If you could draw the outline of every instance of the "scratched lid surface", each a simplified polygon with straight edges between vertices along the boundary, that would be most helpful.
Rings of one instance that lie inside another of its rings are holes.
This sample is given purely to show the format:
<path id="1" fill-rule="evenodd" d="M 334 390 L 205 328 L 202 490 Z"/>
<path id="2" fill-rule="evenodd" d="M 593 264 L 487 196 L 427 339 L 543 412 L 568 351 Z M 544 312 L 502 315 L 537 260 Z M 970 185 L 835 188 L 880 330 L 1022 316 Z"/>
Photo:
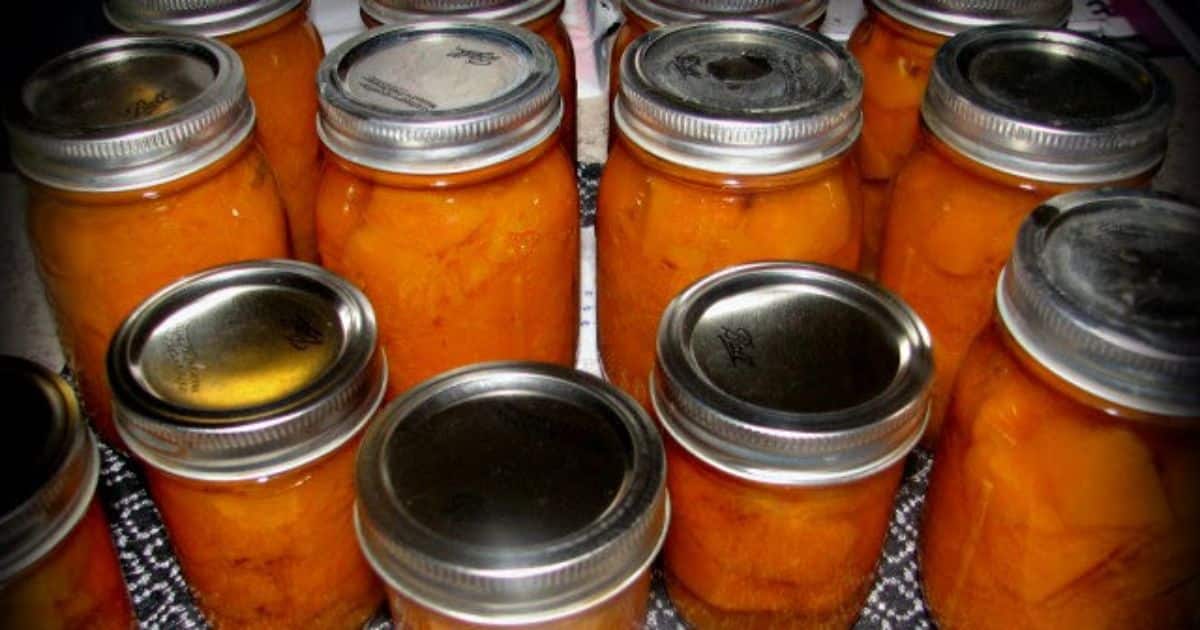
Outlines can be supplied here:
<path id="1" fill-rule="evenodd" d="M 128 317 L 115 335 L 108 356 L 108 375 L 113 391 L 117 427 L 132 452 L 154 466 L 187 477 L 218 480 L 253 478 L 292 469 L 332 451 L 358 431 L 380 402 L 387 376 L 371 306 L 359 291 L 343 279 L 314 265 L 280 260 L 227 265 L 184 278 L 151 296 Z"/>
<path id="2" fill-rule="evenodd" d="M 659 28 L 633 42 L 621 57 L 620 90 L 614 103 L 614 120 L 625 138 L 655 156 L 687 167 L 718 173 L 741 174 L 771 174 L 801 169 L 840 155 L 851 147 L 861 131 L 862 74 L 857 63 L 843 47 L 819 34 L 797 27 L 764 21 L 709 20 Z"/>
<path id="3" fill-rule="evenodd" d="M 500 163 L 522 154 L 543 142 L 558 128 L 564 112 L 557 88 L 558 67 L 550 47 L 539 37 L 521 28 L 501 23 L 460 21 L 410 23 L 373 29 L 342 44 L 328 55 L 317 72 L 320 103 L 317 131 L 327 148 L 349 161 L 378 170 L 401 173 L 426 174 L 465 172 Z"/>

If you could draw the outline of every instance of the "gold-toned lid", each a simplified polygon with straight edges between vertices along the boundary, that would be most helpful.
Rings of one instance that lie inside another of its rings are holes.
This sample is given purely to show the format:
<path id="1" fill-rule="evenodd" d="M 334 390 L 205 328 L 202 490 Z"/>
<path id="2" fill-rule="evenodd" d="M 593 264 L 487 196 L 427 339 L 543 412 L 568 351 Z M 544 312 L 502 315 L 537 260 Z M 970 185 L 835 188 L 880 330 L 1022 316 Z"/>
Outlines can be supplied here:
<path id="1" fill-rule="evenodd" d="M 254 477 L 293 468 L 329 452 L 354 434 L 379 403 L 386 379 L 372 309 L 362 293 L 342 279 L 314 265 L 282 260 L 252 262 L 219 267 L 184 279 L 156 293 L 131 314 L 114 337 L 108 360 L 118 428 L 132 451 L 155 466 L 185 476 L 212 479 L 236 479 Z"/>

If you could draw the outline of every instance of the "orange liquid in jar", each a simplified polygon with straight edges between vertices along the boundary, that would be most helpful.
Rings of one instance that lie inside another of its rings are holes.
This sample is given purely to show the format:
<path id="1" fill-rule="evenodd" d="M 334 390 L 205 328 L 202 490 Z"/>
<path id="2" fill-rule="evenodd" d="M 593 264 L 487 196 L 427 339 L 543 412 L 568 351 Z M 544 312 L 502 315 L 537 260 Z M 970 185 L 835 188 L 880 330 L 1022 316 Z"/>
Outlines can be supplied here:
<path id="1" fill-rule="evenodd" d="M 1058 194 L 1085 187 L 1016 177 L 979 165 L 923 131 L 922 142 L 896 178 L 892 193 L 879 274 L 880 283 L 895 292 L 917 312 L 932 334 L 936 370 L 931 415 L 923 443 L 936 444 L 959 366 L 970 343 L 992 319 L 996 281 L 1010 254 L 1021 222 L 1043 201 Z M 1126 186 L 1146 183 L 1146 176 L 1110 184 Z"/>
<path id="2" fill-rule="evenodd" d="M 867 16 L 853 31 L 847 46 L 861 66 L 864 77 L 864 87 L 862 105 L 864 120 L 857 153 L 864 180 L 864 237 L 863 270 L 874 272 L 877 265 L 886 219 L 888 186 L 918 142 L 920 126 L 920 111 L 935 53 L 946 37 L 906 25 L 877 10 L 869 9 Z"/>
<path id="3" fill-rule="evenodd" d="M 354 438 L 320 460 L 275 476 L 251 481 L 225 482 L 191 481 L 148 466 L 147 481 L 169 531 L 185 575 L 207 620 L 217 628 L 359 628 L 376 610 L 384 598 L 382 587 L 362 556 L 353 533 L 354 463 L 359 438 Z"/>
<path id="4" fill-rule="evenodd" d="M 778 175 L 734 176 L 703 172 L 671 164 L 649 154 L 618 135 L 601 179 L 597 216 L 599 348 L 607 378 L 649 408 L 647 381 L 654 363 L 656 331 L 664 308 L 680 290 L 709 273 L 734 264 L 771 259 L 820 262 L 852 271 L 858 266 L 862 239 L 859 173 L 849 152 L 809 168 Z"/>
<path id="5" fill-rule="evenodd" d="M 668 486 L 672 502 L 672 522 L 665 545 L 664 557 L 669 595 L 688 622 L 697 629 L 848 628 L 857 617 L 871 586 L 903 468 L 902 461 L 865 479 L 841 485 L 809 488 L 771 486 L 742 480 L 710 468 L 667 438 Z"/>
<path id="6" fill-rule="evenodd" d="M 7 583 L 0 585 L 0 628 L 13 630 L 35 628 L 47 630 L 128 630 L 136 626 L 129 599 L 106 522 L 97 499 L 93 499 L 84 516 L 57 546 L 40 560 Z"/>
<path id="7" fill-rule="evenodd" d="M 316 249 L 313 211 L 320 168 L 320 147 L 314 124 L 317 111 L 316 72 L 324 53 L 322 42 L 308 15 L 309 2 L 305 1 L 294 9 L 265 24 L 220 38 L 235 49 L 243 63 L 248 92 L 255 105 L 257 117 L 256 137 L 272 168 L 286 209 L 293 255 L 301 260 L 316 261 Z"/>
<path id="8" fill-rule="evenodd" d="M 559 620 L 521 625 L 520 627 L 529 630 L 634 630 L 644 626 L 650 589 L 650 573 L 647 569 L 621 592 L 592 608 Z M 395 591 L 390 591 L 389 604 L 393 618 L 404 630 L 469 630 L 508 627 L 492 624 L 472 623 L 445 616 L 413 602 Z"/>
<path id="9" fill-rule="evenodd" d="M 285 216 L 269 165 L 249 139 L 225 157 L 198 172 L 159 186 L 119 193 L 89 193 L 62 191 L 29 181 L 29 227 L 32 244 L 55 316 L 61 341 L 80 388 L 84 404 L 98 432 L 111 443 L 120 445 L 111 416 L 111 398 L 105 378 L 105 357 L 111 337 L 129 312 L 154 292 L 182 276 L 220 264 L 250 259 L 283 257 L 289 254 Z"/>
<path id="10" fill-rule="evenodd" d="M 319 248 L 322 264 L 356 284 L 370 299 L 378 316 L 381 345 L 386 349 L 389 368 L 389 397 L 447 369 L 487 360 L 525 359 L 573 366 L 578 325 L 579 223 L 574 171 L 555 134 L 531 150 L 504 163 L 461 174 L 422 176 L 387 173 L 357 166 L 331 154 L 324 167 L 317 206 Z"/>
<path id="11" fill-rule="evenodd" d="M 963 363 L 946 428 L 937 453 L 926 506 L 921 541 L 922 576 L 928 600 L 940 628 L 1193 628 L 1200 613 L 1200 532 L 1200 433 L 1156 425 L 1153 419 L 1123 418 L 1110 413 L 1035 364 L 995 325 L 979 336 Z"/>

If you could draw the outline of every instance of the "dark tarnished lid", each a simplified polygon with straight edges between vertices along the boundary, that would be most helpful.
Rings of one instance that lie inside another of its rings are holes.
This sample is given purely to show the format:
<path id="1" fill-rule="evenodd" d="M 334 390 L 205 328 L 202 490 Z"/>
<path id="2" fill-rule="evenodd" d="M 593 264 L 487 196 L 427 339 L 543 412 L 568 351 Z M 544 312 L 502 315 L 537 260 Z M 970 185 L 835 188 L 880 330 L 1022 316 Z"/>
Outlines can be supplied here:
<path id="1" fill-rule="evenodd" d="M 564 0 L 359 0 L 360 10 L 366 15 L 378 22 L 384 24 L 433 19 L 473 19 L 501 21 L 516 25 L 524 25 L 562 7 Z"/>
<path id="2" fill-rule="evenodd" d="M 553 53 L 543 39 L 521 28 L 498 22 L 459 21 L 409 23 L 372 29 L 343 43 L 326 57 L 318 71 L 320 106 L 317 130 L 326 147 L 346 160 L 382 171 L 419 174 L 463 172 L 501 163 L 535 148 L 558 128 L 564 112 L 557 88 L 558 70 Z"/>
<path id="3" fill-rule="evenodd" d="M 176 36 L 131 36 L 106 39 L 62 55 L 39 68 L 24 85 L 7 119 L 14 163 L 27 177 L 52 187 L 85 191 L 116 191 L 140 188 L 177 179 L 207 166 L 226 155 L 252 132 L 255 120 L 254 109 L 247 94 L 241 61 L 230 47 L 214 40 L 180 35 Z"/>
<path id="4" fill-rule="evenodd" d="M 656 366 L 651 385 L 653 405 L 664 428 L 690 453 L 721 471 L 759 483 L 798 485 L 829 485 L 856 480 L 884 469 L 903 458 L 919 440 L 925 427 L 933 368 L 929 333 L 914 312 L 897 297 L 857 276 L 820 265 L 793 263 L 757 263 L 726 268 L 689 286 L 666 307 L 658 332 Z"/>
<path id="5" fill-rule="evenodd" d="M 641 148 L 665 160 L 701 170 L 734 174 L 768 174 L 789 171 L 820 163 L 849 149 L 861 131 L 862 72 L 842 46 L 820 35 L 800 28 L 764 21 L 713 21 L 662 27 L 632 42 L 621 59 L 621 88 L 614 105 L 614 118 L 622 133 Z"/>
<path id="6" fill-rule="evenodd" d="M 1109 183 L 1149 172 L 1163 159 L 1173 99 L 1172 87 L 1164 74 L 1149 63 L 1107 43 L 1068 31 L 1001 26 L 970 30 L 950 39 L 937 53 L 922 110 L 924 122 L 937 137 L 975 161 L 1003 172 L 1039 180 L 1067 183 Z"/>
<path id="7" fill-rule="evenodd" d="M 105 0 L 104 11 L 109 21 L 119 29 L 131 32 L 176 32 L 214 37 L 243 31 L 265 24 L 302 4 L 303 0 Z"/>
<path id="8" fill-rule="evenodd" d="M 646 569 L 661 545 L 668 522 L 663 445 L 641 406 L 603 381 L 584 373 L 540 363 L 482 363 L 444 374 L 415 387 L 376 416 L 363 440 L 358 461 L 358 532 L 365 555 L 385 581 L 402 594 L 439 613 L 471 623 L 517 625 L 547 622 L 588 609 L 617 593 Z"/>
<path id="9" fill-rule="evenodd" d="M 45 556 L 71 531 L 86 511 L 93 497 L 99 473 L 99 459 L 94 440 L 82 417 L 74 392 L 60 377 L 39 365 L 16 357 L 0 356 L 0 396 L 5 402 L 8 421 L 0 448 L 0 472 L 5 480 L 0 486 L 0 586 Z"/>
<path id="10" fill-rule="evenodd" d="M 1020 228 L 1013 254 L 998 284 L 997 305 L 1001 321 L 1022 348 L 1054 374 L 1088 393 L 1119 406 L 1151 414 L 1186 418 L 1191 426 L 1200 412 L 1200 208 L 1157 194 L 1139 191 L 1102 190 L 1067 194 L 1053 198 L 1036 209 Z"/>
<path id="11" fill-rule="evenodd" d="M 232 264 L 192 275 L 166 287 L 145 301 L 125 320 L 114 337 L 108 353 L 108 376 L 113 391 L 116 426 L 130 450 L 153 466 L 185 477 L 210 480 L 235 480 L 267 476 L 295 468 L 327 454 L 357 433 L 380 402 L 386 381 L 386 365 L 376 345 L 377 335 L 373 310 L 362 293 L 341 278 L 314 265 L 282 260 Z"/>
<path id="12" fill-rule="evenodd" d="M 763 19 L 801 26 L 810 25 L 824 15 L 829 0 L 624 0 L 623 7 L 650 23 L 659 26 L 694 21 L 720 19 Z"/>
<path id="13" fill-rule="evenodd" d="M 1072 0 L 868 0 L 871 6 L 904 23 L 925 31 L 950 36 L 972 28 L 1008 24 L 1045 27 L 1060 27 L 1065 25 L 1072 9 Z"/>

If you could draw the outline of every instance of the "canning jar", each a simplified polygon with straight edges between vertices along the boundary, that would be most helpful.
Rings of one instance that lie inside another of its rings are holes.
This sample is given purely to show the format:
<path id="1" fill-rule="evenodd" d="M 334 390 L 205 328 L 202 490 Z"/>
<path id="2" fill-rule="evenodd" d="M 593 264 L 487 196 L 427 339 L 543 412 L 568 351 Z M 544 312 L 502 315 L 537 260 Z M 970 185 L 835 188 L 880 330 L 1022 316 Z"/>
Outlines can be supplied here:
<path id="1" fill-rule="evenodd" d="M 1072 7 L 1072 0 L 1006 0 L 984 4 L 970 0 L 872 0 L 866 4 L 867 14 L 852 33 L 847 46 L 861 65 L 864 76 L 863 114 L 864 124 L 857 154 L 863 177 L 864 221 L 863 272 L 875 274 L 886 219 L 887 195 L 889 184 L 917 143 L 921 104 L 936 50 L 950 37 L 967 29 L 989 25 L 1004 24 L 1055 27 L 1064 25 Z"/>
<path id="2" fill-rule="evenodd" d="M 1106 191 L 1069 194 L 1046 201 L 1020 228 L 1014 251 L 996 289 L 997 322 L 975 340 L 963 364 L 929 486 L 921 540 L 922 577 L 932 611 L 941 628 L 1194 628 L 1200 614 L 1200 538 L 1200 494 L 1195 489 L 1200 476 L 1200 328 L 1195 315 L 1200 307 L 1200 208 L 1146 193 Z"/>
<path id="3" fill-rule="evenodd" d="M 903 459 L 919 439 L 925 425 L 932 368 L 928 334 L 915 314 L 897 298 L 852 274 L 821 265 L 790 263 L 757 263 L 724 269 L 688 287 L 666 308 L 659 331 L 652 391 L 654 410 L 667 436 L 668 485 L 674 513 L 664 552 L 668 592 L 683 617 L 695 628 L 849 628 L 867 599 L 903 468 Z"/>
<path id="4" fill-rule="evenodd" d="M 562 21 L 564 0 L 358 0 L 363 21 L 368 27 L 405 22 L 454 19 L 478 19 L 504 22 L 524 28 L 540 36 L 549 45 L 557 63 L 558 75 L 558 90 L 563 102 L 563 109 L 560 140 L 573 160 L 577 154 L 576 110 L 577 94 L 574 51 L 570 37 Z"/>
<path id="5" fill-rule="evenodd" d="M 146 466 L 146 482 L 165 522 L 184 575 L 209 623 L 217 627 L 258 628 L 345 628 L 362 626 L 383 601 L 383 591 L 358 549 L 353 536 L 354 460 L 363 427 L 382 399 L 387 367 L 377 344 L 374 317 L 367 299 L 347 282 L 311 264 L 278 260 L 223 266 L 188 277 L 155 294 L 130 315 L 116 335 L 108 357 L 118 428 L 130 449 Z"/>
<path id="6" fill-rule="evenodd" d="M 133 32 L 172 32 L 214 37 L 233 47 L 242 61 L 248 92 L 256 108 L 257 119 L 256 138 L 274 173 L 287 213 L 292 252 L 295 257 L 312 262 L 316 257 L 313 211 L 320 166 L 319 144 L 314 127 L 317 105 L 314 76 L 324 53 L 322 42 L 308 15 L 309 0 L 189 0 L 183 4 L 175 0 L 106 0 L 104 9 L 109 21 L 122 30 Z"/>
<path id="7" fill-rule="evenodd" d="M 435 377 L 410 390 L 376 417 L 364 438 L 357 468 L 358 498 L 356 520 L 359 541 L 372 566 L 387 584 L 393 622 L 408 630 L 436 630 L 519 627 L 541 630 L 599 630 L 640 628 L 645 620 L 649 594 L 650 564 L 661 546 L 669 520 L 662 441 L 646 414 L 634 401 L 595 377 L 563 367 L 527 362 L 499 362 L 474 365 Z"/>
<path id="8" fill-rule="evenodd" d="M 0 390 L 9 420 L 0 453 L 5 481 L 0 492 L 0 629 L 44 628 L 50 630 L 129 630 L 135 626 L 131 606 L 106 522 L 95 494 L 99 472 L 99 453 L 72 390 L 61 378 L 37 364 L 13 357 L 0 357 Z"/>
<path id="9" fill-rule="evenodd" d="M 932 444 L 938 433 L 958 367 L 970 342 L 990 322 L 995 281 L 1010 252 L 1019 224 L 1042 200 L 1073 189 L 1146 184 L 1164 155 L 1172 99 L 1170 82 L 1152 65 L 1110 45 L 1070 32 L 1009 27 L 991 27 L 965 32 L 948 41 L 937 55 L 923 107 L 923 138 L 895 180 L 881 258 L 880 281 L 915 308 L 933 335 L 937 374 L 927 443 Z"/>
<path id="10" fill-rule="evenodd" d="M 610 100 L 617 95 L 620 84 L 620 61 L 623 53 L 634 40 L 650 31 L 663 26 L 695 21 L 727 19 L 760 19 L 795 25 L 817 31 L 828 4 L 827 0 L 624 0 L 620 5 L 624 20 L 614 39 L 610 57 L 609 88 Z M 610 137 L 616 131 L 611 129 Z"/>
<path id="11" fill-rule="evenodd" d="M 388 351 L 391 396 L 444 370 L 483 360 L 526 359 L 573 365 L 578 330 L 579 216 L 574 171 L 556 136 L 563 108 L 555 87 L 557 71 L 548 45 L 522 29 L 498 23 L 440 22 L 379 27 L 348 41 L 331 53 L 321 68 L 319 133 L 330 152 L 323 171 L 317 210 L 320 255 L 324 265 L 354 282 L 370 297 L 380 318 L 381 343 Z"/>
<path id="12" fill-rule="evenodd" d="M 613 107 L 619 132 L 600 181 L 597 218 L 599 350 L 607 378 L 648 406 L 647 379 L 653 367 L 655 332 L 664 307 L 685 285 L 728 265 L 764 259 L 786 259 L 822 262 L 850 270 L 858 267 L 861 238 L 861 204 L 858 173 L 850 151 L 860 129 L 861 76 L 854 62 L 839 45 L 817 34 L 770 22 L 728 21 L 665 27 L 636 41 L 625 57 L 621 91 Z"/>
<path id="13" fill-rule="evenodd" d="M 154 291 L 188 273 L 231 261 L 288 255 L 286 221 L 269 167 L 250 137 L 254 127 L 254 111 L 246 94 L 240 63 L 232 50 L 217 42 L 184 36 L 135 36 L 109 39 L 75 50 L 44 65 L 24 84 L 18 106 L 10 110 L 8 122 L 14 163 L 26 178 L 30 237 L 68 361 L 81 390 L 84 408 L 103 438 L 120 445 L 111 418 L 110 394 L 104 378 L 104 352 L 123 317 Z"/>

